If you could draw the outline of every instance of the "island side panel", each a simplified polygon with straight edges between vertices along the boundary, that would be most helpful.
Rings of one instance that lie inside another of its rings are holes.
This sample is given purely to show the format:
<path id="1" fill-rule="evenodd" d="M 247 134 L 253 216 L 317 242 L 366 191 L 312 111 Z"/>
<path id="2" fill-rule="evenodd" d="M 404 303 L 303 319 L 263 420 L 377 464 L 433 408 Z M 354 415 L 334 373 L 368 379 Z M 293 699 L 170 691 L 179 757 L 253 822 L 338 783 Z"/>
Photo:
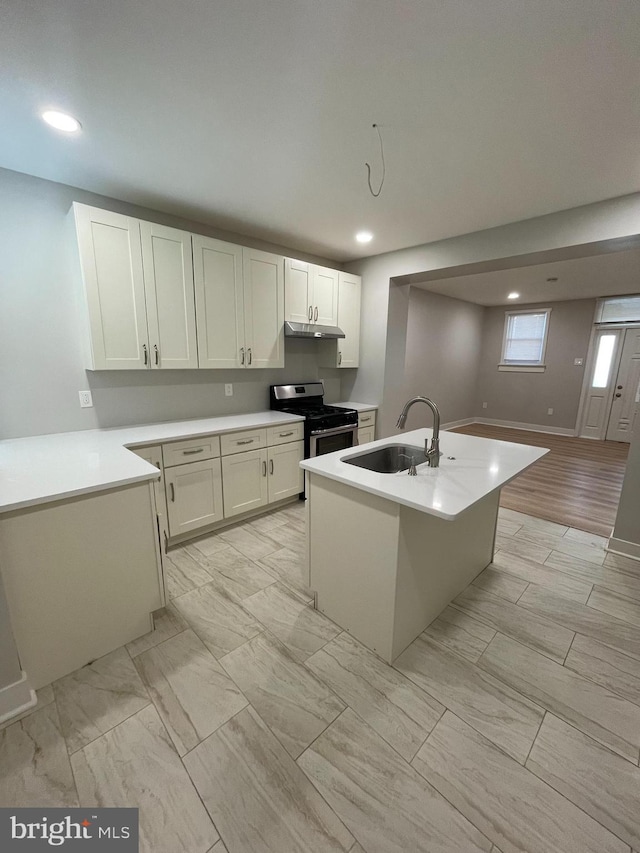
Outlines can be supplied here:
<path id="1" fill-rule="evenodd" d="M 398 578 L 395 607 L 392 660 L 398 656 L 492 560 L 498 511 L 500 491 L 496 490 L 472 506 L 451 522 L 402 506 L 400 514 L 400 535 L 398 553 Z"/>
<path id="2" fill-rule="evenodd" d="M 392 648 L 399 518 L 400 505 L 312 473 L 308 495 L 309 528 L 310 586 L 316 593 L 316 607 L 332 620 L 386 660 L 390 660 Z"/>
<path id="3" fill-rule="evenodd" d="M 34 688 L 38 689 L 149 631 L 151 626 L 150 613 L 160 606 L 161 598 L 154 540 L 155 524 L 149 486 L 145 483 L 10 513 L 0 517 L 0 559 L 10 613 L 20 660 Z"/>

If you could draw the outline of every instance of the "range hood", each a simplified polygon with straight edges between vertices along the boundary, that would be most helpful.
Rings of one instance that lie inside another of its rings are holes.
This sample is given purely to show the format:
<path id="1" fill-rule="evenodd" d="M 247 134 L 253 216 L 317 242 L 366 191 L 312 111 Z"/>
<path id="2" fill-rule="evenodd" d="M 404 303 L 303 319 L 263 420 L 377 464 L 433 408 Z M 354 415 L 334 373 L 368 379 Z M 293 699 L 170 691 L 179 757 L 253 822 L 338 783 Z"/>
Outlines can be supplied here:
<path id="1" fill-rule="evenodd" d="M 331 326 L 285 321 L 284 325 L 285 337 L 325 339 L 334 339 L 345 338 L 345 334 L 338 326 Z"/>

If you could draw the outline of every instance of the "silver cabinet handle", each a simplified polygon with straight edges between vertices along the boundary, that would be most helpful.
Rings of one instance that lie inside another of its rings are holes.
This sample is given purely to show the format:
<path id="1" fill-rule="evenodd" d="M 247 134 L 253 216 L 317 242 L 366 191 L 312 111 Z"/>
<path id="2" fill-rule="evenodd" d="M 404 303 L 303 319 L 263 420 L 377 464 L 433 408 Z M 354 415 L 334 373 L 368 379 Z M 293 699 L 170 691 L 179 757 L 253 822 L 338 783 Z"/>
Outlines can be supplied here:
<path id="1" fill-rule="evenodd" d="M 172 502 L 175 502 L 175 489 L 174 484 L 172 481 L 170 484 L 171 498 L 170 498 Z"/>
<path id="2" fill-rule="evenodd" d="M 254 442 L 254 439 L 251 439 L 247 440 L 239 440 L 235 443 L 238 445 L 245 445 L 250 444 Z"/>
<path id="3" fill-rule="evenodd" d="M 267 475 L 267 465 L 266 461 L 263 461 L 263 477 L 266 477 Z"/>
<path id="4" fill-rule="evenodd" d="M 340 350 L 338 353 L 338 364 L 340 365 L 342 362 L 342 353 Z"/>
<path id="5" fill-rule="evenodd" d="M 245 363 L 245 349 L 243 346 L 240 350 L 241 356 L 241 365 L 244 365 Z"/>
<path id="6" fill-rule="evenodd" d="M 274 462 L 272 458 L 270 461 L 270 474 L 273 475 L 274 471 Z"/>
<path id="7" fill-rule="evenodd" d="M 147 366 L 148 364 L 148 353 L 147 346 L 148 345 L 144 344 L 143 345 L 144 365 Z"/>
<path id="8" fill-rule="evenodd" d="M 314 322 L 317 322 L 318 318 L 318 308 L 316 305 L 314 313 Z"/>
<path id="9" fill-rule="evenodd" d="M 204 448 L 200 447 L 201 448 L 185 450 L 183 451 L 183 455 L 191 455 L 198 454 L 204 452 Z"/>
<path id="10" fill-rule="evenodd" d="M 280 438 L 281 437 L 285 437 L 290 436 L 294 434 L 294 431 L 289 431 L 287 432 L 283 432 L 279 433 Z"/>
<path id="11" fill-rule="evenodd" d="M 370 421 L 371 420 L 371 416 L 367 416 L 369 417 L 362 417 L 360 420 L 361 423 L 365 423 Z"/>
<path id="12" fill-rule="evenodd" d="M 154 344 L 155 358 L 155 362 L 156 366 L 159 365 L 159 351 L 158 346 Z"/>
<path id="13" fill-rule="evenodd" d="M 308 313 L 308 317 L 310 323 L 312 321 L 313 313 L 313 307 L 311 306 L 309 306 Z"/>
<path id="14" fill-rule="evenodd" d="M 168 552 L 168 536 L 166 531 L 164 531 L 164 539 L 165 545 L 164 550 L 165 556 Z"/>
<path id="15" fill-rule="evenodd" d="M 248 348 L 248 364 L 251 365 L 252 363 L 252 348 Z"/>

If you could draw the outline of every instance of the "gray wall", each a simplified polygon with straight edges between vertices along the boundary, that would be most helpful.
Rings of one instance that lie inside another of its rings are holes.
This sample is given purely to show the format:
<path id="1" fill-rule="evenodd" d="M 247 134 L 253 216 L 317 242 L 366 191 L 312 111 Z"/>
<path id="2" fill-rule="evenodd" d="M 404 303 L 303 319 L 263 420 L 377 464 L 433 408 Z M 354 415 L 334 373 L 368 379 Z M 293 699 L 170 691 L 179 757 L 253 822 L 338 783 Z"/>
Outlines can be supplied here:
<path id="1" fill-rule="evenodd" d="M 640 413 L 636 417 L 634 432 L 632 436 L 623 485 L 613 534 L 615 538 L 635 544 L 640 547 Z"/>
<path id="2" fill-rule="evenodd" d="M 437 403 L 444 423 L 470 418 L 475 415 L 476 384 L 479 356 L 481 350 L 484 307 L 412 287 L 409 296 L 405 365 L 404 399 L 420 394 L 430 397 Z M 431 415 L 422 405 L 412 409 L 407 420 L 407 430 L 431 424 Z"/>
<path id="3" fill-rule="evenodd" d="M 391 280 L 417 276 L 423 280 L 428 272 L 442 277 L 444 270 L 486 262 L 504 268 L 517 265 L 525 260 L 541 262 L 543 253 L 553 253 L 554 259 L 568 256 L 568 252 L 594 253 L 593 244 L 598 244 L 600 250 L 621 246 L 627 240 L 630 246 L 640 231 L 640 192 L 630 195 L 453 238 L 368 258 L 345 265 L 345 269 L 363 275 L 361 351 L 361 367 L 353 376 L 343 378 L 343 396 L 380 404 L 380 436 L 390 434 L 394 417 L 387 409 L 395 410 L 397 403 L 397 387 L 402 384 L 402 373 L 398 371 L 398 364 L 387 365 L 387 343 L 406 335 L 406 314 L 403 321 L 402 311 L 390 311 L 390 299 L 395 299 L 397 283 L 390 291 Z M 397 326 L 397 322 L 405 322 L 405 331 Z"/>
<path id="4" fill-rule="evenodd" d="M 342 371 L 319 368 L 315 341 L 286 341 L 284 370 L 176 371 L 130 371 L 86 372 L 82 358 L 72 240 L 65 217 L 74 200 L 176 227 L 336 267 L 341 266 L 328 259 L 302 255 L 277 246 L 69 187 L 7 170 L 0 170 L 0 437 L 7 438 L 37 434 L 250 411 L 268 408 L 268 384 L 323 378 L 328 399 L 339 399 Z M 92 390 L 94 408 L 79 409 L 78 390 Z M 224 383 L 234 383 L 234 397 L 224 397 Z"/>
<path id="5" fill-rule="evenodd" d="M 498 364 L 501 360 L 505 314 L 511 307 L 500 306 L 485 309 L 482 350 L 479 365 L 477 389 L 474 396 L 476 416 L 528 424 L 571 429 L 575 428 L 585 366 L 574 366 L 574 358 L 581 357 L 586 361 L 595 308 L 595 299 L 547 303 L 536 305 L 517 305 L 518 309 L 551 308 L 546 354 L 546 369 L 544 373 L 510 372 L 498 371 Z M 554 408 L 553 416 L 546 415 L 548 408 Z M 484 401 L 488 404 L 486 409 L 481 408 Z"/>

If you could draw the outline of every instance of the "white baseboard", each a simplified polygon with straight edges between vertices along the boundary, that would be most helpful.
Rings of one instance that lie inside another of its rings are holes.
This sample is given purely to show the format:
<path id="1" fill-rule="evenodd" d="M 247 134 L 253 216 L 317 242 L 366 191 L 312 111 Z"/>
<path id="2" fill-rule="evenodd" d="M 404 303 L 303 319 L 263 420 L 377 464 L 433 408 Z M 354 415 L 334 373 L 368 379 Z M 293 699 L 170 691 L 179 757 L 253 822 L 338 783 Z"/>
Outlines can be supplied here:
<path id="1" fill-rule="evenodd" d="M 640 544 L 631 542 L 613 537 L 611 537 L 608 543 L 607 550 L 612 553 L 620 555 L 640 561 Z"/>
<path id="2" fill-rule="evenodd" d="M 8 685 L 0 689 L 0 724 L 27 711 L 37 703 L 37 699 L 35 691 L 31 689 L 26 673 L 22 670 L 22 676 L 19 681 Z"/>
<path id="3" fill-rule="evenodd" d="M 576 433 L 575 429 L 556 427 L 534 424 L 508 421 L 478 417 L 474 417 L 470 422 L 488 425 L 492 425 L 520 430 L 538 432 L 575 437 Z"/>
<path id="4" fill-rule="evenodd" d="M 449 422 L 441 425 L 441 430 L 449 430 L 457 427 L 469 425 L 476 422 L 476 418 L 471 417 Z"/>

